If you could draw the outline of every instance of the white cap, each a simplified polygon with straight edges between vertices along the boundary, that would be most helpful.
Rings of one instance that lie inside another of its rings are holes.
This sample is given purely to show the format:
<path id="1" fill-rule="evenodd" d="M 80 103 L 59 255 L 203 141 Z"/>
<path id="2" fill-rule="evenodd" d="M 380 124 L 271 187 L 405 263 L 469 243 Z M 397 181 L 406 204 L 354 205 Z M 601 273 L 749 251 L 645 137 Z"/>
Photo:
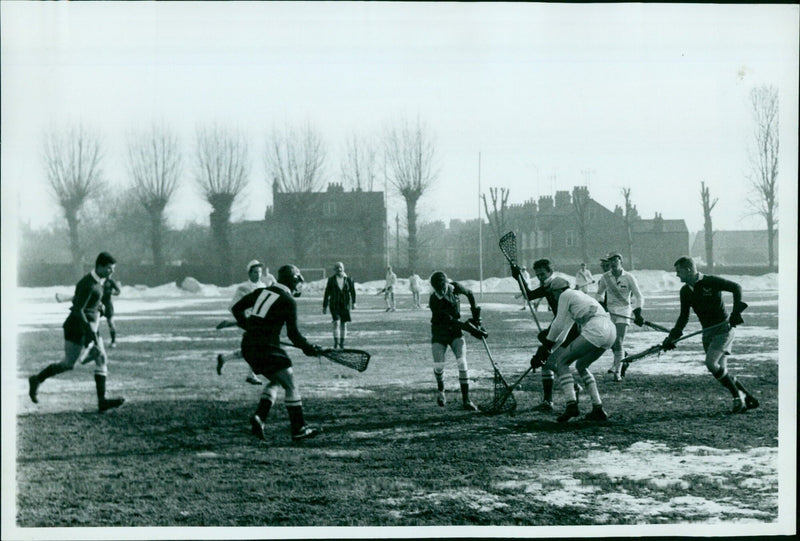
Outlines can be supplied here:
<path id="1" fill-rule="evenodd" d="M 252 268 L 256 266 L 262 267 L 263 269 L 264 265 L 259 261 L 254 259 L 249 262 L 247 266 L 247 272 L 249 273 Z"/>

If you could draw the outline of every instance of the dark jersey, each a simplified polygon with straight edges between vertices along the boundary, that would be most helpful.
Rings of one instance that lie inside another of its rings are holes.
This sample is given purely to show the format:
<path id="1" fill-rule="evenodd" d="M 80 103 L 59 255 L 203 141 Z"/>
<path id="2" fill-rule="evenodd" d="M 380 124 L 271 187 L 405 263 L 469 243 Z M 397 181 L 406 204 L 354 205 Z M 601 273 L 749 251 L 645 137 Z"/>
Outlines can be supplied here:
<path id="1" fill-rule="evenodd" d="M 103 291 L 101 300 L 102 304 L 107 307 L 112 304 L 112 295 L 119 294 L 120 290 L 118 283 L 110 277 L 105 279 L 103 286 Z"/>
<path id="2" fill-rule="evenodd" d="M 91 324 L 99 320 L 101 301 L 103 293 L 103 284 L 96 280 L 90 272 L 82 278 L 76 285 L 69 314 L 63 324 L 65 339 L 75 343 L 88 344 L 94 337 L 87 333 L 86 322 Z"/>
<path id="3" fill-rule="evenodd" d="M 557 314 L 557 310 L 558 302 L 553 293 L 547 286 L 541 286 L 533 290 L 528 290 L 528 300 L 535 300 L 541 298 L 545 298 L 552 313 L 555 315 Z"/>
<path id="4" fill-rule="evenodd" d="M 310 347 L 309 343 L 299 331 L 297 325 L 297 312 L 296 303 L 288 288 L 278 283 L 268 287 L 257 289 L 246 295 L 232 306 L 231 310 L 239 326 L 245 330 L 241 346 L 258 347 L 268 349 L 272 356 L 289 357 L 280 346 L 280 333 L 285 323 L 288 337 L 294 345 L 303 349 Z"/>
<path id="5" fill-rule="evenodd" d="M 342 289 L 340 289 L 337 282 L 337 276 L 334 275 L 328 278 L 323 298 L 323 309 L 330 307 L 331 311 L 336 311 L 349 310 L 352 305 L 356 304 L 356 293 L 354 283 L 350 276 L 344 276 Z"/>
<path id="6" fill-rule="evenodd" d="M 682 331 L 688 322 L 690 306 L 694 311 L 703 328 L 709 327 L 725 321 L 729 318 L 720 292 L 726 291 L 733 294 L 734 306 L 741 302 L 741 287 L 737 283 L 715 276 L 705 275 L 692 286 L 685 284 L 680 291 L 680 314 L 675 326 L 675 330 Z"/>
<path id="7" fill-rule="evenodd" d="M 453 339 L 463 336 L 459 322 L 460 316 L 460 295 L 473 295 L 470 291 L 457 282 L 448 283 L 444 293 L 441 297 L 435 292 L 431 293 L 429 300 L 429 304 L 432 314 L 431 322 L 432 332 L 432 341 L 440 343 L 449 344 Z"/>

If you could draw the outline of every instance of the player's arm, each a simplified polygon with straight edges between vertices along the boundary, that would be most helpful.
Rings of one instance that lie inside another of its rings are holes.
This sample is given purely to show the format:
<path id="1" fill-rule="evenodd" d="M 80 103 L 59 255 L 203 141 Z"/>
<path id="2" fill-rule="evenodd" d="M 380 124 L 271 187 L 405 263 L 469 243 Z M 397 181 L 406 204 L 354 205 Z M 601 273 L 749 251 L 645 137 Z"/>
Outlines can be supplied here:
<path id="1" fill-rule="evenodd" d="M 554 344 L 565 328 L 570 320 L 569 315 L 569 301 L 568 296 L 562 293 L 558 301 L 558 308 L 556 317 L 552 322 L 546 337 L 547 341 Z M 546 341 L 544 345 L 548 345 Z"/>
<path id="2" fill-rule="evenodd" d="M 734 327 L 743 322 L 741 315 L 742 311 L 749 306 L 742 301 L 742 291 L 741 286 L 737 283 L 720 277 L 710 276 L 705 279 L 710 282 L 712 286 L 721 291 L 726 291 L 732 293 L 733 297 L 733 308 L 729 320 L 730 324 Z"/>
<path id="3" fill-rule="evenodd" d="M 356 307 L 356 291 L 354 282 L 352 278 L 348 277 L 350 288 L 352 299 L 352 307 Z"/>
<path id="4" fill-rule="evenodd" d="M 664 350 L 675 349 L 674 341 L 681 337 L 683 329 L 688 322 L 690 306 L 690 296 L 689 287 L 683 286 L 680 291 L 680 313 L 675 325 L 670 331 L 668 335 L 662 343 L 662 347 Z"/>
<path id="5" fill-rule="evenodd" d="M 326 282 L 326 286 L 323 295 L 323 305 L 322 303 L 323 314 L 326 311 L 329 303 L 329 299 L 331 283 L 331 279 L 330 279 Z"/>
<path id="6" fill-rule="evenodd" d="M 296 303 L 290 298 L 285 307 L 285 321 L 288 337 L 292 343 L 303 351 L 305 355 L 310 356 L 319 355 L 322 350 L 320 346 L 310 343 L 301 333 L 298 328 L 297 321 L 297 314 Z"/>
<path id="7" fill-rule="evenodd" d="M 246 329 L 246 317 L 245 312 L 253 307 L 259 291 L 258 290 L 244 296 L 233 304 L 230 310 L 236 320 L 237 325 L 242 329 Z"/>
<path id="8" fill-rule="evenodd" d="M 91 287 L 87 287 L 84 285 L 80 284 L 76 287 L 72 302 L 71 311 L 76 314 L 80 321 L 84 334 L 94 336 L 94 333 L 84 311 L 87 307 L 92 290 Z"/>

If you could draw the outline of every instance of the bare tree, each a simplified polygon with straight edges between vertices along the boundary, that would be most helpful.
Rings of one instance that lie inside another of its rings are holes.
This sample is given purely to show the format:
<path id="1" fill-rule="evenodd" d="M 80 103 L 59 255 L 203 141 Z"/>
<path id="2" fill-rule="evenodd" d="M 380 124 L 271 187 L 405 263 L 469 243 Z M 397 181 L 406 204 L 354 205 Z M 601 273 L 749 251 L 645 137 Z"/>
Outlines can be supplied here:
<path id="1" fill-rule="evenodd" d="M 627 259 L 631 270 L 635 270 L 635 265 L 633 257 L 633 224 L 638 215 L 636 211 L 635 205 L 632 204 L 630 187 L 626 187 L 621 190 L 623 195 L 625 204 L 623 218 L 625 226 L 626 235 Z"/>
<path id="2" fill-rule="evenodd" d="M 494 230 L 498 240 L 507 232 L 506 213 L 508 207 L 507 203 L 510 192 L 507 188 L 490 187 L 489 190 L 492 202 L 492 211 L 489 210 L 486 195 L 484 194 L 481 195 L 485 212 L 488 220 Z"/>
<path id="3" fill-rule="evenodd" d="M 713 245 L 713 227 L 712 223 L 711 212 L 718 202 L 718 198 L 711 199 L 708 187 L 706 187 L 704 182 L 701 182 L 701 195 L 704 218 L 704 234 L 706 257 L 708 270 L 713 270 L 714 266 Z"/>
<path id="4" fill-rule="evenodd" d="M 591 200 L 587 187 L 575 186 L 573 190 L 572 199 L 578 230 L 578 234 L 581 247 L 581 257 L 583 262 L 588 261 L 587 252 L 587 243 L 586 239 L 587 227 L 587 210 Z"/>
<path id="5" fill-rule="evenodd" d="M 86 201 L 104 187 L 100 165 L 102 156 L 99 138 L 88 133 L 83 126 L 74 126 L 62 133 L 53 131 L 46 135 L 44 145 L 44 158 L 49 186 L 56 200 L 63 210 L 68 224 L 72 265 L 76 276 L 82 273 L 82 255 L 79 238 L 79 213 Z"/>
<path id="6" fill-rule="evenodd" d="M 163 278 L 165 262 L 163 251 L 163 239 L 165 224 L 164 211 L 178 186 L 182 170 L 182 161 L 177 137 L 164 127 L 153 126 L 148 132 L 131 135 L 128 147 L 128 165 L 134 192 L 147 213 L 150 221 L 150 245 L 152 253 L 155 274 L 158 279 Z"/>
<path id="7" fill-rule="evenodd" d="M 385 141 L 385 156 L 389 171 L 389 181 L 406 202 L 408 238 L 408 268 L 416 268 L 418 256 L 417 229 L 417 205 L 419 200 L 432 186 L 439 174 L 434 168 L 435 145 L 432 138 L 418 119 L 416 125 L 412 126 L 406 122 L 402 127 L 389 129 Z"/>
<path id="8" fill-rule="evenodd" d="M 754 123 L 754 148 L 751 152 L 751 162 L 752 172 L 749 178 L 754 195 L 750 200 L 750 204 L 758 215 L 765 219 L 767 227 L 768 251 L 768 262 L 771 269 L 775 268 L 774 240 L 778 221 L 777 210 L 778 206 L 777 189 L 779 142 L 779 98 L 777 88 L 767 85 L 752 89 L 750 96 Z"/>
<path id="9" fill-rule="evenodd" d="M 343 184 L 350 187 L 357 192 L 372 192 L 378 175 L 377 149 L 365 138 L 360 138 L 354 135 L 346 141 L 346 156 L 341 165 L 341 172 Z M 374 226 L 375 211 L 373 207 L 372 200 L 359 195 L 354 200 L 353 213 L 351 217 L 358 225 L 361 231 L 370 231 Z M 377 236 L 369 234 L 359 235 L 364 262 L 369 261 L 379 248 Z"/>
<path id="10" fill-rule="evenodd" d="M 308 208 L 309 200 L 304 195 L 319 191 L 325 183 L 323 174 L 327 156 L 321 136 L 308 125 L 301 130 L 288 127 L 281 131 L 274 128 L 268 139 L 265 161 L 266 170 L 275 184 L 274 189 L 285 194 L 294 194 L 283 198 L 282 212 L 290 227 L 295 264 L 302 266 L 306 263 L 306 257 L 313 245 L 313 238 L 308 237 L 306 228 L 302 227 L 303 218 L 314 210 Z"/>
<path id="11" fill-rule="evenodd" d="M 196 180 L 206 201 L 211 205 L 210 225 L 215 248 L 220 257 L 219 278 L 225 283 L 230 283 L 232 275 L 232 250 L 230 234 L 230 220 L 233 203 L 246 186 L 249 165 L 247 142 L 242 134 L 232 131 L 225 130 L 219 126 L 199 127 L 196 134 Z"/>

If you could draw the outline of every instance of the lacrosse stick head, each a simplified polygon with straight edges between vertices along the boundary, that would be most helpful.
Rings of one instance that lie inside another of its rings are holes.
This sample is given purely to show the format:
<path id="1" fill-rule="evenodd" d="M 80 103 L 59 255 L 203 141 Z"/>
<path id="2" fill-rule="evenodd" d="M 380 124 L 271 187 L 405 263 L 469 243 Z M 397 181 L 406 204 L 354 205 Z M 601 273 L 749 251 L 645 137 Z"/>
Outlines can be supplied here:
<path id="1" fill-rule="evenodd" d="M 517 259 L 516 236 L 512 230 L 500 237 L 499 246 L 503 254 L 511 265 L 517 265 Z"/>
<path id="2" fill-rule="evenodd" d="M 367 369 L 371 356 L 368 352 L 355 349 L 326 349 L 321 352 L 322 356 L 333 362 L 361 372 L 363 372 Z"/>

